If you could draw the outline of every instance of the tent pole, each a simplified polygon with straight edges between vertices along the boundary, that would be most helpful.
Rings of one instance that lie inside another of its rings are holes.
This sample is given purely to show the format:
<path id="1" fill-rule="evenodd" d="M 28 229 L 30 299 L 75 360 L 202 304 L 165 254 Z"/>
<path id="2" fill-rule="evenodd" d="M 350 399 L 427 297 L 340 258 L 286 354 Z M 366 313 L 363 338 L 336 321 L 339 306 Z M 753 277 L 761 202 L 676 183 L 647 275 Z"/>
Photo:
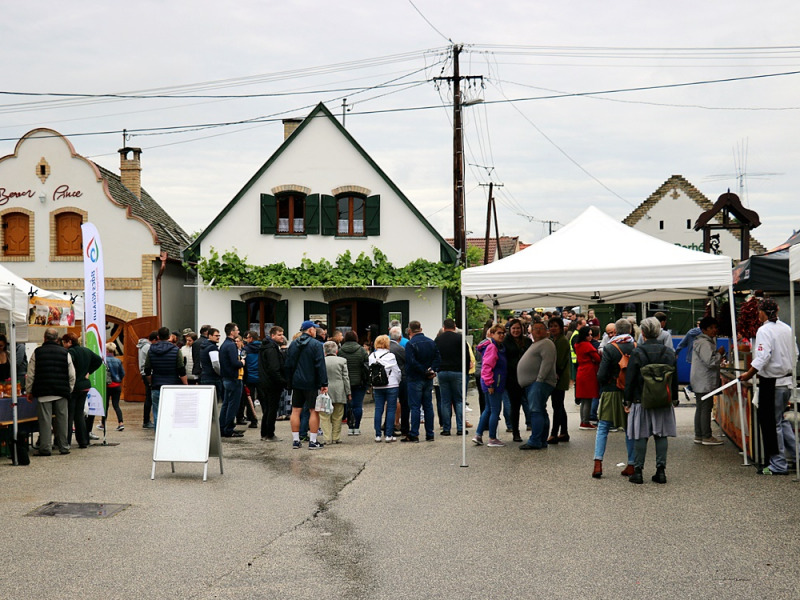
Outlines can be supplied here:
<path id="1" fill-rule="evenodd" d="M 462 456 L 462 462 L 461 467 L 468 467 L 466 460 L 466 440 L 467 436 L 466 419 L 467 414 L 466 409 L 466 402 L 468 386 L 468 378 L 466 341 L 467 329 L 467 323 L 466 300 L 465 296 L 461 293 L 461 311 L 462 321 L 461 325 L 464 342 L 461 349 L 462 355 L 461 367 L 462 371 Z"/>
<path id="2" fill-rule="evenodd" d="M 792 393 L 794 412 L 795 451 L 796 477 L 795 481 L 800 481 L 800 464 L 798 464 L 798 456 L 800 453 L 797 442 L 798 436 L 798 412 L 797 383 L 797 360 L 792 362 Z M 790 276 L 789 286 L 790 294 L 790 311 L 791 327 L 795 344 L 796 344 L 795 323 L 796 316 L 795 307 L 795 299 L 794 282 Z M 791 256 L 790 258 L 790 274 L 791 272 Z"/>
<path id="3" fill-rule="evenodd" d="M 734 364 L 738 369 L 739 365 L 739 360 L 738 343 L 736 325 L 736 309 L 732 282 L 728 285 L 729 305 L 730 309 L 729 312 L 731 321 L 732 333 L 731 343 L 733 347 L 734 359 Z M 739 406 L 740 422 L 742 443 L 743 465 L 745 466 L 749 465 L 747 451 L 747 437 L 746 424 L 744 412 L 744 405 L 741 381 L 737 378 L 737 382 L 736 386 Z"/>
<path id="4" fill-rule="evenodd" d="M 18 465 L 18 455 L 17 444 L 19 424 L 18 423 L 18 401 L 16 381 L 17 381 L 16 356 L 16 327 L 15 318 L 16 286 L 11 283 L 11 291 L 10 330 L 10 338 L 9 342 L 10 346 L 10 357 L 11 395 L 13 429 L 11 454 L 13 465 Z"/>

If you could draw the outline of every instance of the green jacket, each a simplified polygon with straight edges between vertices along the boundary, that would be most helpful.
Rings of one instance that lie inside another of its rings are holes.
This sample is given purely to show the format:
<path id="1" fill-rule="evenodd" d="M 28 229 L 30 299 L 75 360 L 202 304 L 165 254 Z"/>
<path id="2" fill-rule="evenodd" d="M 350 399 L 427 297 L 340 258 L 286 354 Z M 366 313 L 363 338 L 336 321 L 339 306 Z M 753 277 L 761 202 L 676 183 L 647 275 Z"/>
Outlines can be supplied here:
<path id="1" fill-rule="evenodd" d="M 565 336 L 562 334 L 552 339 L 556 347 L 557 354 L 556 361 L 556 373 L 558 377 L 558 382 L 555 389 L 565 391 L 569 390 L 570 385 L 571 345 Z"/>

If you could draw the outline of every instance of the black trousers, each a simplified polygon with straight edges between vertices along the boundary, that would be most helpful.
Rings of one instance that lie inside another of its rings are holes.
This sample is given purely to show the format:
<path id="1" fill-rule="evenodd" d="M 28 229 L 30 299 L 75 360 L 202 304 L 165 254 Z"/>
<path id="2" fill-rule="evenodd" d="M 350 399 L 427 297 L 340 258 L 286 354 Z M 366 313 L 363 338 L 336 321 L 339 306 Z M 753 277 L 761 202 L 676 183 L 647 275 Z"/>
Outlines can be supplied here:
<path id="1" fill-rule="evenodd" d="M 152 410 L 152 406 L 151 387 L 146 376 L 141 376 L 145 387 L 145 399 L 143 413 L 143 425 L 147 425 L 147 424 L 152 422 L 150 417 Z"/>
<path id="2" fill-rule="evenodd" d="M 75 429 L 75 437 L 76 441 L 80 447 L 86 447 L 89 443 L 87 424 L 84 415 L 84 408 L 88 390 L 79 390 L 71 393 L 68 403 L 68 412 L 67 443 L 71 445 L 72 439 L 72 430 L 73 424 Z"/>
<path id="3" fill-rule="evenodd" d="M 759 390 L 759 404 L 757 410 L 757 415 L 765 454 L 764 459 L 764 464 L 769 464 L 769 459 L 774 455 L 779 453 L 777 435 L 775 416 L 775 400 L 776 378 L 767 378 L 759 376 L 758 380 Z"/>
<path id="4" fill-rule="evenodd" d="M 564 404 L 565 396 L 565 391 L 563 390 L 554 389 L 551 395 L 551 403 L 553 411 L 553 418 L 552 423 L 551 436 L 566 435 L 568 434 L 567 427 L 567 415 Z"/>
<path id="5" fill-rule="evenodd" d="M 282 393 L 282 388 L 276 388 L 259 386 L 259 394 L 262 413 L 261 432 L 261 437 L 272 438 L 275 434 L 275 426 L 278 409 Z"/>
<path id="6" fill-rule="evenodd" d="M 398 396 L 398 400 L 400 401 L 401 409 L 401 423 L 400 428 L 402 436 L 408 436 L 410 429 L 410 408 L 408 403 L 407 382 L 405 379 L 401 379 Z"/>
<path id="7" fill-rule="evenodd" d="M 518 384 L 509 384 L 506 390 L 508 394 L 510 402 L 510 409 L 511 427 L 515 438 L 520 436 L 519 419 L 523 398 L 523 390 Z"/>

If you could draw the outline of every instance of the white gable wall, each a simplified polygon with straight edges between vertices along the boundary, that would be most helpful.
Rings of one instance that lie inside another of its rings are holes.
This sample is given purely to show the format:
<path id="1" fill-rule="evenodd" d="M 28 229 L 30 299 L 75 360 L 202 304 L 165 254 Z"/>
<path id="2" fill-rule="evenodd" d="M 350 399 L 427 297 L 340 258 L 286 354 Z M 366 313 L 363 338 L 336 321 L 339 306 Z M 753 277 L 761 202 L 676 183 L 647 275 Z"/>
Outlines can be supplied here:
<path id="1" fill-rule="evenodd" d="M 290 267 L 298 266 L 304 256 L 315 262 L 324 257 L 332 262 L 349 248 L 354 259 L 361 252 L 371 255 L 373 245 L 380 248 L 395 266 L 402 266 L 418 258 L 440 261 L 440 243 L 411 210 L 328 118 L 321 116 L 308 123 L 284 151 L 202 241 L 202 252 L 206 256 L 212 246 L 220 252 L 234 248 L 252 264 L 283 262 Z M 298 185 L 310 188 L 312 194 L 332 194 L 332 190 L 345 185 L 361 186 L 370 190 L 370 195 L 380 195 L 381 236 L 337 238 L 320 234 L 296 237 L 260 234 L 260 197 L 262 193 L 273 194 L 272 189 L 283 185 Z"/>
<path id="2" fill-rule="evenodd" d="M 699 205 L 680 189 L 671 189 L 666 192 L 639 222 L 633 228 L 664 241 L 702 252 L 703 248 L 703 232 L 693 230 L 694 223 L 704 211 Z M 711 235 L 720 233 L 720 253 L 735 259 L 739 258 L 741 254 L 741 243 L 731 232 L 723 230 L 714 230 Z M 602 231 L 597 233 L 602 236 Z"/>

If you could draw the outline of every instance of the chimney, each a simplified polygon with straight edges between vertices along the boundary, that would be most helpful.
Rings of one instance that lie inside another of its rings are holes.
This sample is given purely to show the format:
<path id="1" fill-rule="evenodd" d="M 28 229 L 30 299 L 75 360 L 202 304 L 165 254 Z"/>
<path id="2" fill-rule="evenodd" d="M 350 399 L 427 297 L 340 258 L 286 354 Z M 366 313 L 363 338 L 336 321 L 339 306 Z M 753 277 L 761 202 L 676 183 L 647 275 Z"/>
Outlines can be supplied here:
<path id="1" fill-rule="evenodd" d="M 139 199 L 141 199 L 141 165 L 140 160 L 141 152 L 141 148 L 125 147 L 119 150 L 120 158 L 120 173 L 121 183 Z M 128 157 L 132 152 L 132 158 Z"/>
<path id="2" fill-rule="evenodd" d="M 302 122 L 302 119 L 298 118 L 289 118 L 281 120 L 284 126 L 284 140 L 286 140 L 299 126 Z"/>

